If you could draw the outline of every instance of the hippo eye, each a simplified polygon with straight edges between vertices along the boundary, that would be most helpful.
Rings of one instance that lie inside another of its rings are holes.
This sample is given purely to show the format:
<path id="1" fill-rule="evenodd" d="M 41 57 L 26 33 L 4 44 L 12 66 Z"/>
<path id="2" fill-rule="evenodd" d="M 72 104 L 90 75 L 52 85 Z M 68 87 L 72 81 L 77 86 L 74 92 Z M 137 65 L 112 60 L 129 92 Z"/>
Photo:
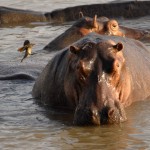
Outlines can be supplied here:
<path id="1" fill-rule="evenodd" d="M 104 61 L 103 64 L 103 70 L 107 73 L 109 74 L 110 73 L 113 71 L 113 66 L 114 60 L 110 60 L 108 61 Z"/>
<path id="2" fill-rule="evenodd" d="M 93 48 L 93 43 L 88 42 L 90 43 L 85 44 L 82 49 L 85 50 L 86 49 L 88 49 L 91 48 L 89 49 Z"/>
<path id="3" fill-rule="evenodd" d="M 113 24 L 112 27 L 114 29 L 115 29 L 117 25 Z"/>
<path id="4" fill-rule="evenodd" d="M 117 30 L 117 25 L 116 24 L 112 24 L 111 29 L 113 30 Z"/>
<path id="5" fill-rule="evenodd" d="M 119 23 L 115 20 L 110 20 L 107 25 L 108 29 L 112 30 L 113 31 L 117 31 L 119 27 L 118 24 Z"/>

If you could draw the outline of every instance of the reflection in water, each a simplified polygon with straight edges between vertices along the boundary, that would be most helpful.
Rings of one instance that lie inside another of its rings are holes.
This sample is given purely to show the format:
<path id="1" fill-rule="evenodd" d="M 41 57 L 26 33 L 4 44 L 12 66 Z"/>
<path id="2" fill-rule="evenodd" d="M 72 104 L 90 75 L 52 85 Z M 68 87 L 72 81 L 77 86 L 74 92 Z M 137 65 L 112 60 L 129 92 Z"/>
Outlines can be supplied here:
<path id="1" fill-rule="evenodd" d="M 128 121 L 119 125 L 109 125 L 94 127 L 75 127 L 72 123 L 73 113 L 68 114 L 52 110 L 47 110 L 41 107 L 32 99 L 31 92 L 34 82 L 28 81 L 23 82 L 18 80 L 19 81 L 1 81 L 0 84 L 0 149 L 9 149 L 13 150 L 30 149 L 34 150 L 41 149 L 47 150 L 48 149 L 62 150 L 91 149 L 119 150 L 126 149 L 150 149 L 150 108 L 149 110 L 150 101 L 138 102 L 127 108 Z M 9 60 L 14 61 L 22 59 L 22 54 L 17 52 L 17 48 L 22 44 L 25 39 L 28 39 L 37 45 L 32 49 L 35 51 L 41 49 L 57 36 L 66 30 L 71 25 L 61 25 L 57 26 L 47 25 L 34 25 L 36 24 L 26 27 L 18 27 L 0 28 L 1 35 L 0 40 L 0 61 L 7 61 Z M 148 17 L 131 20 L 126 20 L 120 19 L 119 22 L 124 25 L 136 28 L 140 28 L 149 29 L 150 19 Z M 6 4 L 6 6 L 14 6 L 23 8 L 29 5 L 29 2 L 22 0 L 13 2 L 9 0 L 2 0 L 2 4 Z M 39 1 L 35 0 L 34 5 L 30 5 L 30 8 L 39 8 Z M 69 1 L 62 3 L 67 7 Z M 44 0 L 44 4 L 50 1 Z M 149 43 L 145 44 L 150 47 Z M 75 1 L 74 3 L 79 2 L 80 1 Z"/>

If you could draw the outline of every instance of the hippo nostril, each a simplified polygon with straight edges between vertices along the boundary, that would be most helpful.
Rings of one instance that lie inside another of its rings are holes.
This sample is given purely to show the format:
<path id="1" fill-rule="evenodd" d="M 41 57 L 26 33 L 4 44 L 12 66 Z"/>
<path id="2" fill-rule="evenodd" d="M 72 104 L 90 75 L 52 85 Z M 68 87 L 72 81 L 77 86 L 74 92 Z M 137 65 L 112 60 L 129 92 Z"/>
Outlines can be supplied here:
<path id="1" fill-rule="evenodd" d="M 119 123 L 123 121 L 121 121 L 122 119 L 121 120 L 122 117 L 117 109 L 110 109 L 108 113 L 109 124 L 110 123 Z"/>
<path id="2" fill-rule="evenodd" d="M 108 112 L 108 117 L 110 117 L 111 118 L 114 114 L 115 110 L 111 108 Z"/>
<path id="3" fill-rule="evenodd" d="M 116 113 L 115 109 L 111 108 L 108 112 L 108 116 L 110 124 L 111 123 L 116 122 L 120 122 L 120 118 L 118 113 Z"/>
<path id="4" fill-rule="evenodd" d="M 127 120 L 126 115 L 124 108 L 120 102 L 119 101 L 115 101 L 115 106 L 117 109 L 120 116 L 120 122 L 123 122 Z"/>

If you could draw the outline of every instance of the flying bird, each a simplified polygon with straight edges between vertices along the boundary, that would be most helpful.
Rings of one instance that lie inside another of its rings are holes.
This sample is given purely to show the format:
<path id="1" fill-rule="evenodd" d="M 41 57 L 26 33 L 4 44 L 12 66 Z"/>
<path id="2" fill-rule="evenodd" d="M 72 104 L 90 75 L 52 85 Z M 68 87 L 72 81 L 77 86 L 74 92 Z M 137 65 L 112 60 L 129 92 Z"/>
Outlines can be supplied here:
<path id="1" fill-rule="evenodd" d="M 17 50 L 21 52 L 25 51 L 25 54 L 21 61 L 22 63 L 23 61 L 23 60 L 32 54 L 32 47 L 36 44 L 30 43 L 30 41 L 29 40 L 25 40 L 23 46 L 24 47 L 21 47 Z"/>

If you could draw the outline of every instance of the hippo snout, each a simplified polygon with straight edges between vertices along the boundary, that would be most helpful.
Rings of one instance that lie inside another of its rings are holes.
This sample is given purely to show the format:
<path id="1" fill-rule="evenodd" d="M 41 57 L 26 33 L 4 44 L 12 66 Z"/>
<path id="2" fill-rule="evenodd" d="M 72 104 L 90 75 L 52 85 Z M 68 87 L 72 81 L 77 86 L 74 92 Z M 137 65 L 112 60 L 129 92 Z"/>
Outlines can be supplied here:
<path id="1" fill-rule="evenodd" d="M 100 125 L 100 118 L 98 109 L 94 108 L 93 109 L 89 107 L 86 107 L 86 108 L 78 106 L 75 111 L 74 118 L 74 124 L 77 125 L 81 126 L 92 125 Z"/>
<path id="2" fill-rule="evenodd" d="M 110 108 L 107 107 L 103 108 L 100 114 L 101 118 L 100 116 L 100 123 L 103 124 L 112 124 L 117 123 L 118 124 L 125 121 L 126 119 L 126 117 L 122 116 L 119 111 L 119 110 L 115 108 Z"/>
<path id="3" fill-rule="evenodd" d="M 103 108 L 100 113 L 101 118 L 100 121 L 101 124 L 108 124 L 119 123 L 123 122 L 127 120 L 126 115 L 124 108 L 120 102 L 118 101 L 114 101 L 114 105 L 110 105 L 110 104 L 104 107 Z"/>
<path id="4" fill-rule="evenodd" d="M 118 124 L 127 120 L 126 115 L 124 109 L 120 103 L 119 102 L 115 102 L 115 105 L 113 107 L 107 106 L 105 106 L 101 109 L 100 109 L 97 107 L 88 107 L 78 106 L 75 111 L 74 118 L 74 124 L 77 125 L 82 126 L 91 125 L 95 125 L 112 124 Z"/>

